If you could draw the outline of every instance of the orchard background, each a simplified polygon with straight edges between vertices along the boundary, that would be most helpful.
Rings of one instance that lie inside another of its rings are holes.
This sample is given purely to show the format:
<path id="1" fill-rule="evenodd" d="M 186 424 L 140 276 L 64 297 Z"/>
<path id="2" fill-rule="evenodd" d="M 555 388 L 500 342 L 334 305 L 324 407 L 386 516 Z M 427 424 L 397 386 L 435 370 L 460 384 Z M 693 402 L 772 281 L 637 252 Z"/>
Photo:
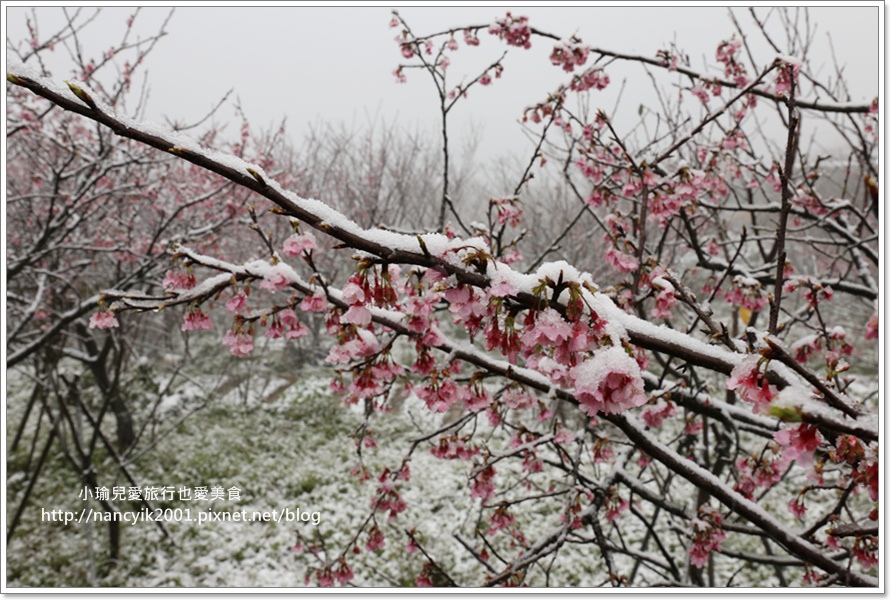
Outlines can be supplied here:
<path id="1" fill-rule="evenodd" d="M 390 16 L 393 85 L 427 86 L 433 134 L 374 120 L 365 129 L 323 122 L 295 140 L 284 125 L 256 128 L 240 103 L 225 97 L 201 119 L 155 124 L 146 118 L 152 78 L 142 70 L 169 23 L 146 35 L 138 10 L 121 22 L 119 41 L 95 54 L 88 51 L 93 11 L 69 10 L 60 29 L 43 29 L 37 9 L 27 17 L 27 33 L 7 37 L 6 302 L 7 422 L 7 586 L 771 586 L 879 586 L 881 188 L 878 80 L 859 81 L 853 96 L 843 63 L 810 61 L 830 44 L 804 10 L 733 8 L 706 61 L 690 59 L 681 40 L 656 42 L 645 54 L 598 46 L 585 30 L 545 31 L 519 12 L 494 11 L 491 22 L 450 22 L 422 31 L 398 11 Z M 514 118 L 529 141 L 505 161 L 481 168 L 471 145 L 456 144 L 454 115 L 523 71 L 510 68 L 518 52 L 551 67 L 558 83 L 537 89 Z M 46 523 L 40 509 L 109 511 L 318 511 L 319 523 Z M 150 486 L 238 488 L 216 501 L 129 493 Z M 615 74 L 629 67 L 649 91 L 642 95 Z M 50 71 L 60 52 L 71 67 L 68 77 Z M 251 81 L 276 93 L 283 80 Z"/>

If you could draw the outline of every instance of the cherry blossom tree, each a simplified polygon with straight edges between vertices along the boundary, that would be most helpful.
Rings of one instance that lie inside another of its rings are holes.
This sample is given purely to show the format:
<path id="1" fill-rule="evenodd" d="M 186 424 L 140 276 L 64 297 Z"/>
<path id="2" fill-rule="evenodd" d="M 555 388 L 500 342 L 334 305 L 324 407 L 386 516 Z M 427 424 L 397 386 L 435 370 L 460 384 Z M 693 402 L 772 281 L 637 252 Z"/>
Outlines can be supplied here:
<path id="1" fill-rule="evenodd" d="M 216 252 L 226 249 L 225 231 L 233 225 L 248 194 L 229 183 L 173 157 L 160 156 L 150 149 L 46 104 L 17 86 L 7 88 L 6 228 L 7 232 L 7 368 L 14 368 L 32 383 L 22 420 L 12 424 L 12 452 L 28 450 L 27 489 L 16 501 L 6 539 L 11 539 L 53 448 L 57 447 L 86 487 L 98 488 L 118 476 L 134 486 L 137 478 L 124 459 L 148 442 L 146 433 L 163 395 L 179 385 L 184 364 L 173 364 L 156 387 L 142 366 L 151 350 L 170 351 L 170 332 L 181 329 L 178 321 L 120 323 L 110 312 L 95 312 L 102 288 L 143 291 L 159 285 L 169 267 L 168 245 L 178 239 Z M 147 93 L 138 87 L 142 63 L 165 33 L 165 26 L 147 38 L 137 34 L 139 10 L 126 19 L 121 39 L 98 56 L 89 56 L 80 39 L 99 12 L 80 9 L 67 14 L 67 25 L 53 34 L 40 33 L 36 11 L 28 20 L 29 39 L 16 43 L 7 39 L 7 48 L 19 61 L 46 75 L 50 54 L 67 53 L 75 67 L 74 77 L 89 84 L 97 98 L 121 113 L 141 118 Z M 120 522 L 109 522 L 109 558 L 118 558 L 121 545 Z M 228 149 L 242 155 L 248 140 L 245 134 Z M 214 143 L 214 130 L 204 136 L 204 143 Z M 113 510 L 111 502 L 100 498 L 103 510 Z M 114 417 L 110 427 L 106 415 Z"/>
<path id="2" fill-rule="evenodd" d="M 270 208 L 252 225 L 264 238 L 262 253 L 242 261 L 180 239 L 162 292 L 105 288 L 90 323 L 94 331 L 127 326 L 134 312 L 181 309 L 188 329 L 211 328 L 205 311 L 222 302 L 232 315 L 221 340 L 235 356 L 250 356 L 261 337 L 302 337 L 313 314 L 323 318 L 331 344 L 327 359 L 336 369 L 332 385 L 347 404 L 363 404 L 366 423 L 356 433 L 355 475 L 373 487 L 370 509 L 347 544 L 336 548 L 305 535 L 294 548 L 308 556 L 307 583 L 349 585 L 366 556 L 396 543 L 417 557 L 417 585 L 537 585 L 562 582 L 554 559 L 569 548 L 586 547 L 592 581 L 611 586 L 684 585 L 729 586 L 744 568 L 773 585 L 877 586 L 879 473 L 878 387 L 876 361 L 879 244 L 878 99 L 850 99 L 839 67 L 827 76 L 808 60 L 814 33 L 791 12 L 766 17 L 755 10 L 731 15 L 737 34 L 716 41 L 713 66 L 699 71 L 673 46 L 634 56 L 539 30 L 525 17 L 508 13 L 489 24 L 470 24 L 421 35 L 395 12 L 391 22 L 403 62 L 393 72 L 400 82 L 421 71 L 432 79 L 440 97 L 443 161 L 435 215 L 409 233 L 342 212 L 325 200 L 304 198 L 273 169 L 184 134 L 129 118 L 87 81 L 60 84 L 25 65 L 8 67 L 8 82 L 80 117 L 69 117 L 155 150 L 156 161 L 175 156 L 197 172 L 214 173 Z M 533 99 L 523 118 L 538 143 L 514 189 L 494 191 L 484 221 L 468 221 L 451 197 L 448 115 L 452 107 L 511 74 L 504 54 L 453 84 L 449 57 L 455 52 L 477 52 L 482 40 L 502 44 L 507 52 L 538 52 L 567 75 L 564 84 Z M 454 533 L 454 541 L 480 569 L 472 581 L 452 576 L 435 543 L 403 518 L 412 481 L 412 458 L 423 452 L 466 464 L 467 494 L 476 501 L 473 525 Z M 550 244 L 529 253 L 525 248 L 530 174 L 555 164 L 576 210 L 553 230 Z M 407 394 L 443 420 L 409 439 L 402 462 L 372 473 L 364 459 L 376 447 L 375 430 L 394 404 Z M 631 126 L 599 106 L 598 93 L 611 86 L 611 71 L 627 63 L 653 82 L 656 104 L 642 107 Z M 333 252 L 352 257 L 350 272 L 324 267 L 322 259 Z M 561 254 L 585 239 L 589 269 Z M 531 520 L 548 520 L 549 533 L 532 536 Z M 817 145 L 814 132 L 834 134 L 835 146 Z M 263 224 L 272 218 L 286 223 L 284 234 Z"/>

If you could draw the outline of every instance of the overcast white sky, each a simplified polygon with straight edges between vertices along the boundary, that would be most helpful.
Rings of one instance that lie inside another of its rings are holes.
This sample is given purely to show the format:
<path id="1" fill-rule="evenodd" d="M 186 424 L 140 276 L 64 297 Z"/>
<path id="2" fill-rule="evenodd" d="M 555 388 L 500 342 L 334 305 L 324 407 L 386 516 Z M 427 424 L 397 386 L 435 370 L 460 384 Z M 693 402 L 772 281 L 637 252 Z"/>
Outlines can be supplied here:
<path id="1" fill-rule="evenodd" d="M 364 8 L 238 7 L 177 7 L 168 29 L 170 35 L 157 46 L 147 64 L 151 94 L 148 117 L 159 122 L 162 114 L 183 123 L 198 119 L 231 88 L 254 125 L 264 127 L 287 117 L 290 134 L 298 138 L 309 123 L 320 120 L 364 124 L 373 116 L 436 133 L 438 118 L 433 86 L 424 73 L 408 72 L 408 84 L 396 84 L 391 71 L 403 60 L 393 39 L 398 31 L 388 28 L 391 6 Z M 716 45 L 734 32 L 727 7 L 600 7 L 504 7 L 399 8 L 400 12 L 418 35 L 462 25 L 487 24 L 507 11 L 528 16 L 534 27 L 567 37 L 576 33 L 588 44 L 623 52 L 652 56 L 673 41 L 689 54 L 696 69 L 713 62 Z M 516 124 L 524 107 L 543 99 L 545 93 L 564 80 L 564 73 L 547 61 L 553 43 L 534 38 L 532 51 L 510 50 L 503 78 L 490 88 L 479 88 L 454 112 L 456 139 L 467 133 L 472 124 L 483 130 L 482 154 L 488 156 L 509 151 L 526 142 Z M 813 56 L 831 68 L 827 33 L 832 36 L 836 56 L 847 72 L 854 100 L 868 100 L 878 92 L 881 19 L 877 4 L 868 7 L 810 8 L 810 26 L 815 30 Z M 639 67 L 612 66 L 608 71 L 614 84 L 595 101 L 612 110 L 623 78 L 629 78 L 620 106 L 635 114 L 648 84 Z M 481 34 L 482 45 L 475 49 L 463 46 L 452 56 L 452 84 L 496 58 L 507 46 L 490 35 Z M 120 37 L 131 8 L 106 8 L 83 37 L 87 49 L 99 53 Z M 28 39 L 25 18 L 32 9 L 7 5 L 7 40 Z M 144 35 L 157 30 L 169 9 L 142 8 L 136 27 Z M 62 25 L 61 9 L 48 7 L 36 10 L 41 35 L 47 35 Z M 755 35 L 747 8 L 734 8 L 738 20 Z M 62 61 L 56 67 L 59 80 L 70 75 Z M 760 59 L 767 63 L 775 54 L 766 50 Z M 756 9 L 760 17 L 768 17 L 769 7 Z M 64 59 L 64 48 L 55 53 Z"/>

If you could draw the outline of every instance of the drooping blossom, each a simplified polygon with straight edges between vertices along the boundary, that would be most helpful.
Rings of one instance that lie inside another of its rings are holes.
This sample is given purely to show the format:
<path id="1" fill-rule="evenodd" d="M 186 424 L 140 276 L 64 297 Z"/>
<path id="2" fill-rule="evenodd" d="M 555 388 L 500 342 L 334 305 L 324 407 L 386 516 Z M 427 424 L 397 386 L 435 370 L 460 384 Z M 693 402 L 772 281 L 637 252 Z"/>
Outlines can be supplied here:
<path id="1" fill-rule="evenodd" d="M 610 82 L 609 76 L 605 73 L 601 67 L 593 67 L 581 74 L 573 77 L 572 81 L 570 84 L 570 89 L 577 92 L 583 92 L 591 89 L 602 90 L 606 88 Z"/>
<path id="2" fill-rule="evenodd" d="M 247 296 L 243 293 L 237 293 L 226 302 L 226 307 L 228 311 L 237 314 L 243 313 L 247 307 Z"/>
<path id="3" fill-rule="evenodd" d="M 507 511 L 509 510 L 507 506 L 499 506 L 492 514 L 489 521 L 491 523 L 487 534 L 491 535 L 514 524 L 516 519 Z"/>
<path id="4" fill-rule="evenodd" d="M 495 487 L 494 478 L 496 473 L 493 466 L 488 465 L 481 470 L 472 478 L 471 485 L 471 498 L 481 498 L 484 505 L 495 496 Z"/>
<path id="5" fill-rule="evenodd" d="M 796 518 L 801 519 L 803 518 L 807 510 L 807 507 L 804 503 L 802 496 L 799 496 L 789 501 L 787 505 L 789 510 Z"/>
<path id="6" fill-rule="evenodd" d="M 806 424 L 802 424 L 794 429 L 782 429 L 774 433 L 774 440 L 784 448 L 784 459 L 796 461 L 800 464 L 809 464 L 812 460 L 815 450 L 825 441 L 816 426 Z"/>
<path id="7" fill-rule="evenodd" d="M 637 269 L 639 264 L 636 258 L 630 255 L 620 252 L 614 248 L 610 248 L 606 255 L 606 261 L 617 270 L 621 272 L 632 272 Z"/>
<path id="8" fill-rule="evenodd" d="M 365 546 L 367 550 L 374 551 L 382 550 L 385 545 L 385 541 L 384 534 L 377 525 L 374 525 L 370 531 Z"/>
<path id="9" fill-rule="evenodd" d="M 241 332 L 236 332 L 229 330 L 223 338 L 223 345 L 229 347 L 231 353 L 235 356 L 244 357 L 250 355 L 253 349 L 253 336 L 247 333 Z"/>
<path id="10" fill-rule="evenodd" d="M 531 327 L 526 330 L 522 337 L 523 344 L 528 348 L 532 348 L 536 346 L 549 347 L 555 347 L 569 340 L 572 335 L 572 326 L 555 310 L 549 307 L 536 313 L 534 322 Z"/>
<path id="11" fill-rule="evenodd" d="M 496 19 L 495 23 L 489 27 L 488 32 L 496 36 L 505 41 L 508 45 L 520 47 L 527 49 L 531 48 L 531 30 L 528 24 L 528 20 L 526 16 L 514 17 L 508 11 L 504 19 Z"/>
<path id="12" fill-rule="evenodd" d="M 162 282 L 162 286 L 166 289 L 178 289 L 185 290 L 194 288 L 198 283 L 194 274 L 190 272 L 178 271 L 172 270 L 167 272 Z"/>
<path id="13" fill-rule="evenodd" d="M 351 568 L 343 557 L 341 557 L 338 562 L 338 566 L 334 569 L 333 574 L 334 577 L 341 586 L 346 585 L 354 576 Z"/>
<path id="14" fill-rule="evenodd" d="M 120 325 L 113 312 L 105 310 L 93 314 L 90 319 L 89 324 L 89 328 L 104 329 L 114 328 Z"/>
<path id="15" fill-rule="evenodd" d="M 690 89 L 692 94 L 698 98 L 703 104 L 707 104 L 709 101 L 709 96 L 705 89 L 701 85 L 697 85 Z"/>
<path id="16" fill-rule="evenodd" d="M 285 338 L 291 340 L 301 338 L 308 334 L 309 330 L 305 324 L 299 321 L 294 310 L 289 307 L 279 312 L 278 316 L 283 327 Z"/>
<path id="17" fill-rule="evenodd" d="M 562 66 L 563 70 L 567 72 L 572 72 L 576 66 L 583 66 L 587 60 L 590 51 L 589 47 L 578 43 L 568 42 L 560 42 L 554 46 L 550 58 L 551 62 L 556 66 Z"/>
<path id="18" fill-rule="evenodd" d="M 759 311 L 766 307 L 768 303 L 768 297 L 757 280 L 740 276 L 736 276 L 733 280 L 731 290 L 726 293 L 725 297 L 727 301 L 755 312 Z"/>
<path id="19" fill-rule="evenodd" d="M 368 358 L 378 352 L 379 348 L 379 342 L 373 333 L 366 329 L 356 328 L 356 337 L 341 344 L 332 347 L 325 361 L 334 364 L 348 364 L 358 359 Z"/>
<path id="20" fill-rule="evenodd" d="M 199 308 L 195 308 L 188 311 L 184 317 L 184 321 L 181 327 L 182 331 L 199 330 L 209 330 L 213 328 L 213 324 L 210 318 Z"/>
<path id="21" fill-rule="evenodd" d="M 309 232 L 299 234 L 295 233 L 286 239 L 283 245 L 283 251 L 286 256 L 294 257 L 300 255 L 304 252 L 313 250 L 318 248 L 315 237 Z"/>
<path id="22" fill-rule="evenodd" d="M 652 280 L 653 287 L 659 291 L 656 297 L 656 303 L 651 311 L 650 316 L 655 319 L 660 318 L 670 318 L 672 309 L 677 305 L 677 299 L 675 295 L 675 288 L 671 283 L 662 277 L 657 277 Z"/>
<path id="23" fill-rule="evenodd" d="M 879 320 L 878 313 L 874 312 L 868 322 L 866 327 L 865 339 L 877 339 L 879 331 Z"/>
<path id="24" fill-rule="evenodd" d="M 735 391 L 742 399 L 755 405 L 753 412 L 767 414 L 771 402 L 778 392 L 777 388 L 768 382 L 767 378 L 759 373 L 760 359 L 759 355 L 750 355 L 745 358 L 731 371 L 731 376 L 726 383 L 727 389 Z"/>
<path id="25" fill-rule="evenodd" d="M 725 539 L 726 535 L 722 528 L 722 515 L 715 509 L 707 505 L 702 505 L 699 509 L 699 517 L 694 519 L 690 523 L 691 531 L 693 540 L 689 550 L 690 559 L 692 564 L 699 568 L 705 567 L 711 552 L 720 549 L 721 542 Z"/>
<path id="26" fill-rule="evenodd" d="M 660 428 L 664 420 L 673 416 L 676 412 L 676 407 L 673 402 L 660 399 L 654 404 L 647 406 L 641 413 L 641 417 L 648 427 L 655 429 Z"/>
<path id="27" fill-rule="evenodd" d="M 328 303 L 324 293 L 320 292 L 305 297 L 301 302 L 299 306 L 302 311 L 307 312 L 322 312 L 326 310 Z"/>

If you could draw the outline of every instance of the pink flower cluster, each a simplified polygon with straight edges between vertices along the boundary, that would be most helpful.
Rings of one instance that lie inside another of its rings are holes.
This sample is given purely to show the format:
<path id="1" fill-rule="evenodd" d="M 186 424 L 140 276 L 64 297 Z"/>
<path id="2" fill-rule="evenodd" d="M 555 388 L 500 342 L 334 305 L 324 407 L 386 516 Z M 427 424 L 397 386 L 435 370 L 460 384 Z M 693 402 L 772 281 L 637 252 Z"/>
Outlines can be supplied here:
<path id="1" fill-rule="evenodd" d="M 719 45 L 716 52 L 716 57 L 717 61 L 724 65 L 724 73 L 727 78 L 732 80 L 740 87 L 745 87 L 749 81 L 745 65 L 738 60 L 739 51 L 742 46 L 742 42 L 738 38 L 734 37 L 729 40 L 722 41 Z"/>
<path id="2" fill-rule="evenodd" d="M 353 571 L 344 558 L 340 557 L 334 567 L 328 566 L 316 572 L 316 579 L 320 587 L 332 587 L 336 580 L 339 585 L 346 585 L 354 576 Z M 307 580 L 311 575 L 307 574 Z"/>
<path id="3" fill-rule="evenodd" d="M 866 326 L 865 338 L 869 340 L 870 339 L 877 339 L 879 332 L 879 320 L 878 313 L 874 312 L 868 322 Z"/>
<path id="4" fill-rule="evenodd" d="M 518 227 L 521 223 L 521 219 L 523 212 L 522 208 L 519 204 L 519 197 L 507 197 L 505 198 L 491 198 L 489 203 L 496 208 L 497 218 L 497 222 L 502 225 L 509 225 L 512 227 Z"/>
<path id="5" fill-rule="evenodd" d="M 296 233 L 285 240 L 283 247 L 283 251 L 286 256 L 293 257 L 301 255 L 304 252 L 308 252 L 318 248 L 315 238 L 310 232 L 300 234 Z"/>
<path id="6" fill-rule="evenodd" d="M 725 539 L 726 535 L 722 528 L 722 516 L 717 510 L 707 505 L 702 505 L 699 509 L 699 517 L 691 521 L 692 544 L 689 549 L 691 563 L 698 568 L 703 568 L 708 563 L 708 559 L 712 551 L 720 550 L 720 544 Z"/>
<path id="7" fill-rule="evenodd" d="M 508 512 L 508 506 L 498 506 L 490 517 L 490 526 L 488 532 L 489 536 L 514 524 L 516 519 Z"/>
<path id="8" fill-rule="evenodd" d="M 209 317 L 199 308 L 194 307 L 186 313 L 183 323 L 181 327 L 182 331 L 201 330 L 209 330 L 213 328 L 213 324 Z"/>
<path id="9" fill-rule="evenodd" d="M 260 288 L 273 292 L 284 290 L 290 287 L 291 282 L 287 276 L 279 271 L 275 271 L 266 275 L 260 283 Z"/>
<path id="10" fill-rule="evenodd" d="M 120 325 L 113 312 L 107 310 L 103 310 L 92 315 L 89 322 L 89 328 L 104 329 L 114 328 Z"/>
<path id="11" fill-rule="evenodd" d="M 778 64 L 777 75 L 775 81 L 775 93 L 781 96 L 785 96 L 789 94 L 794 84 L 797 87 L 798 78 L 801 66 L 801 63 L 794 59 L 779 57 L 775 60 Z"/>
<path id="12" fill-rule="evenodd" d="M 738 275 L 733 279 L 731 289 L 724 295 L 727 301 L 755 312 L 762 310 L 767 306 L 769 300 L 761 285 L 757 280 Z"/>
<path id="13" fill-rule="evenodd" d="M 749 457 L 743 457 L 736 462 L 737 480 L 734 489 L 746 498 L 752 499 L 757 489 L 770 487 L 780 480 L 787 465 L 786 461 L 770 455 L 765 455 L 759 458 Z"/>
<path id="14" fill-rule="evenodd" d="M 289 340 L 299 339 L 309 334 L 309 330 L 306 325 L 299 321 L 295 311 L 291 308 L 287 308 L 272 316 L 272 321 L 265 334 L 267 338 L 277 339 L 283 336 Z"/>
<path id="15" fill-rule="evenodd" d="M 637 259 L 633 256 L 619 251 L 614 248 L 610 248 L 607 252 L 606 257 L 606 262 L 617 270 L 617 271 L 627 273 L 636 271 L 639 265 Z"/>
<path id="16" fill-rule="evenodd" d="M 468 437 L 459 437 L 455 434 L 451 434 L 453 435 L 440 437 L 438 444 L 431 449 L 431 452 L 435 457 L 446 460 L 467 460 L 479 453 L 478 449 L 467 445 Z"/>
<path id="17" fill-rule="evenodd" d="M 581 67 L 586 63 L 590 51 L 589 47 L 575 42 L 562 42 L 555 45 L 550 57 L 551 62 L 556 66 L 562 66 L 563 70 L 567 72 L 572 72 L 576 66 Z"/>
<path id="18" fill-rule="evenodd" d="M 672 314 L 672 309 L 677 305 L 677 299 L 675 295 L 675 290 L 672 284 L 661 277 L 657 277 L 652 280 L 653 289 L 658 291 L 656 298 L 656 302 L 650 314 L 651 318 L 655 319 L 664 318 L 670 318 Z"/>
<path id="19" fill-rule="evenodd" d="M 573 367 L 569 374 L 574 384 L 576 398 L 581 402 L 581 410 L 593 418 L 598 412 L 611 413 L 619 413 L 634 407 L 644 405 L 647 400 L 638 364 L 623 348 L 614 346 L 595 352 L 593 357 Z"/>
<path id="20" fill-rule="evenodd" d="M 505 18 L 498 19 L 489 27 L 488 32 L 503 40 L 509 45 L 529 49 L 531 46 L 531 30 L 528 24 L 528 20 L 526 16 L 514 17 L 508 11 Z"/>
<path id="21" fill-rule="evenodd" d="M 655 403 L 648 406 L 641 412 L 641 417 L 647 426 L 653 429 L 657 429 L 661 427 L 664 420 L 673 416 L 676 414 L 676 407 L 673 402 L 660 399 Z"/>
<path id="22" fill-rule="evenodd" d="M 749 355 L 744 359 L 731 371 L 731 376 L 726 383 L 727 389 L 736 391 L 739 396 L 744 400 L 755 404 L 753 412 L 767 414 L 771 402 L 778 392 L 776 387 L 768 382 L 767 377 L 761 375 L 759 369 L 761 361 L 761 357 L 757 355 Z"/>
<path id="23" fill-rule="evenodd" d="M 385 545 L 385 538 L 383 533 L 377 525 L 374 525 L 368 534 L 368 538 L 365 546 L 368 551 L 378 551 L 383 549 Z"/>
<path id="24" fill-rule="evenodd" d="M 784 293 L 791 293 L 801 288 L 804 290 L 804 296 L 809 306 L 814 307 L 822 300 L 831 301 L 834 295 L 834 291 L 830 286 L 821 284 L 819 281 L 816 281 L 809 277 L 803 277 L 788 280 L 784 283 L 783 288 Z"/>
<path id="25" fill-rule="evenodd" d="M 166 289 L 173 289 L 186 290 L 194 288 L 197 282 L 194 274 L 190 271 L 185 272 L 172 270 L 167 272 L 162 282 L 162 286 Z"/>
<path id="26" fill-rule="evenodd" d="M 230 330 L 225 335 L 222 342 L 225 346 L 229 347 L 232 355 L 240 357 L 245 357 L 250 355 L 254 346 L 252 334 L 239 331 L 234 331 Z"/>
<path id="27" fill-rule="evenodd" d="M 496 472 L 493 466 L 487 465 L 481 469 L 472 477 L 471 484 L 471 498 L 481 498 L 484 505 L 495 496 L 495 484 L 494 480 Z"/>
<path id="28" fill-rule="evenodd" d="M 589 69 L 580 75 L 574 76 L 570 84 L 571 91 L 582 92 L 592 89 L 601 90 L 605 89 L 610 84 L 610 77 L 599 67 L 594 67 Z"/>
<path id="29" fill-rule="evenodd" d="M 630 507 L 630 505 L 627 499 L 622 498 L 615 487 L 610 487 L 605 503 L 606 511 L 604 515 L 607 521 L 614 522 Z"/>
<path id="30" fill-rule="evenodd" d="M 784 459 L 788 461 L 796 461 L 800 464 L 810 464 L 814 453 L 825 441 L 816 426 L 806 424 L 802 424 L 792 429 L 782 429 L 774 433 L 774 440 L 784 448 Z"/>

